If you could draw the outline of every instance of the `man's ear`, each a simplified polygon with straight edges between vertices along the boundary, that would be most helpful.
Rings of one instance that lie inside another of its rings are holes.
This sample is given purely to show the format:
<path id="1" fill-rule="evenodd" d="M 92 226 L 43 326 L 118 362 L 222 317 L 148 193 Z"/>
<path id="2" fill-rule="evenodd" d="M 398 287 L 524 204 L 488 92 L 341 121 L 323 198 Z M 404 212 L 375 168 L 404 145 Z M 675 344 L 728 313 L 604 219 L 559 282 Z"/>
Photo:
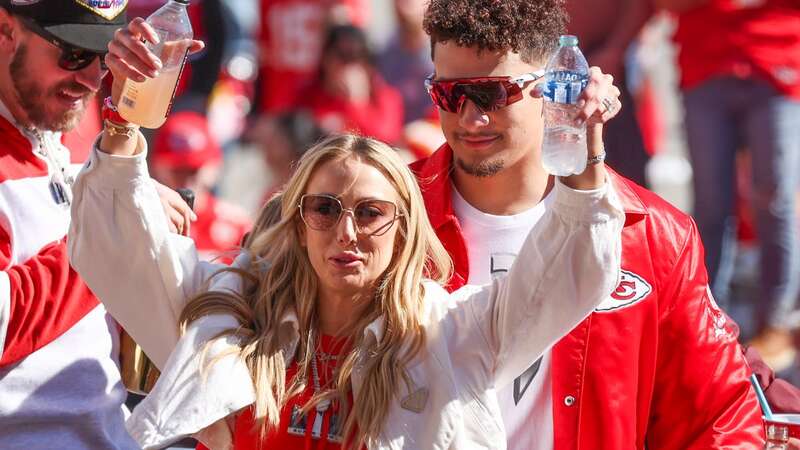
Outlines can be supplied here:
<path id="1" fill-rule="evenodd" d="M 5 8 L 0 7 L 0 50 L 2 53 L 9 54 L 13 53 L 16 49 L 19 38 L 19 34 L 18 25 L 13 17 Z"/>

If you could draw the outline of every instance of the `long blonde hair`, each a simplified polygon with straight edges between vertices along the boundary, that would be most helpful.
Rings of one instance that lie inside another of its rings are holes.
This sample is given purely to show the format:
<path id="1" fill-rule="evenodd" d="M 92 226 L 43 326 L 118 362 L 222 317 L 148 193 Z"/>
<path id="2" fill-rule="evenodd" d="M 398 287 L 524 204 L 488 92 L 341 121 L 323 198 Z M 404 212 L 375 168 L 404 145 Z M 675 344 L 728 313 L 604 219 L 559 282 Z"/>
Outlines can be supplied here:
<path id="1" fill-rule="evenodd" d="M 315 395 L 303 409 L 306 413 L 318 402 L 326 399 L 338 401 L 343 408 L 347 403 L 351 374 L 357 364 L 364 374 L 364 381 L 343 429 L 346 442 L 358 447 L 373 441 L 380 435 L 391 403 L 400 392 L 402 382 L 409 388 L 410 381 L 405 370 L 408 363 L 423 348 L 425 341 L 423 322 L 423 278 L 431 278 L 443 284 L 449 279 L 453 265 L 429 222 L 420 191 L 414 176 L 394 150 L 379 141 L 354 135 L 340 135 L 328 138 L 305 153 L 280 198 L 280 220 L 274 224 L 265 223 L 249 237 L 249 248 L 257 260 L 241 275 L 253 283 L 254 287 L 241 295 L 217 292 L 206 292 L 189 301 L 182 314 L 181 320 L 183 327 L 207 314 L 228 313 L 237 318 L 240 328 L 226 332 L 241 337 L 239 356 L 247 363 L 256 390 L 255 417 L 263 439 L 269 429 L 278 427 L 281 410 L 289 399 L 305 390 L 316 343 L 311 338 L 318 321 L 317 298 L 317 277 L 299 240 L 298 229 L 303 226 L 298 213 L 298 204 L 315 170 L 328 161 L 355 158 L 380 170 L 398 193 L 399 226 L 392 261 L 382 276 L 373 301 L 361 318 L 354 318 L 349 339 L 355 349 L 345 356 L 336 369 L 333 388 Z M 285 336 L 279 328 L 282 319 L 293 310 L 297 313 L 301 338 L 294 355 L 284 355 Z M 381 340 L 368 349 L 364 329 L 378 317 L 384 318 L 385 330 Z M 285 356 L 293 357 L 299 367 L 294 380 L 287 386 Z M 267 264 L 275 270 L 256 269 Z"/>

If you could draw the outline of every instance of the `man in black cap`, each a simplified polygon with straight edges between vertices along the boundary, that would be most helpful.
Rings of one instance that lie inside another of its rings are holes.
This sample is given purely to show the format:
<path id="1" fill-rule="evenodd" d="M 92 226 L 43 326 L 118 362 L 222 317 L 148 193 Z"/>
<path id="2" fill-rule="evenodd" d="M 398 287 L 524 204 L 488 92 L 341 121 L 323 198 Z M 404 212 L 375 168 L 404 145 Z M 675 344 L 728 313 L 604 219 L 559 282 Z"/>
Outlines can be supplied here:
<path id="1" fill-rule="evenodd" d="M 0 99 L 20 125 L 53 131 L 66 131 L 74 127 L 81 118 L 89 97 L 97 92 L 106 73 L 102 58 L 115 31 L 126 23 L 125 8 L 128 0 L 0 0 L 0 6 L 5 8 L 0 24 L 2 36 L 2 73 L 0 77 Z"/>
<path id="2" fill-rule="evenodd" d="M 113 449 L 126 450 L 139 448 L 124 428 L 126 392 L 120 381 L 118 362 L 119 328 L 69 265 L 65 237 L 69 224 L 72 180 L 78 169 L 70 164 L 69 151 L 60 143 L 60 133 L 72 129 L 79 122 L 90 98 L 98 91 L 107 72 L 102 60 L 115 30 L 125 24 L 126 0 L 0 0 L 0 449 Z"/>

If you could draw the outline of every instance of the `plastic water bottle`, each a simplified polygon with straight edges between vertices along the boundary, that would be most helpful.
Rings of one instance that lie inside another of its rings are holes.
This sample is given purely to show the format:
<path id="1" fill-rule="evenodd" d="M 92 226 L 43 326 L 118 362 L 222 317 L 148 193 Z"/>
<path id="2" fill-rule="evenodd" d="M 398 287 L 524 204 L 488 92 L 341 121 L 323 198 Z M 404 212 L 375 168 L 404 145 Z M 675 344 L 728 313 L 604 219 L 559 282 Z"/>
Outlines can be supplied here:
<path id="1" fill-rule="evenodd" d="M 564 35 L 559 38 L 559 47 L 546 66 L 544 97 L 544 134 L 542 152 L 542 162 L 546 171 L 557 176 L 566 176 L 583 173 L 587 164 L 586 123 L 579 126 L 575 124 L 575 117 L 578 111 L 576 104 L 589 79 L 589 66 L 578 46 L 577 36 Z"/>
<path id="2" fill-rule="evenodd" d="M 187 10 L 190 0 L 170 0 L 145 20 L 154 28 L 159 37 L 159 43 L 155 45 L 147 43 L 150 50 L 160 58 L 163 66 L 156 78 L 148 79 L 141 83 L 128 79 L 123 88 L 118 107 L 119 112 L 127 121 L 149 128 L 158 128 L 164 123 L 171 109 L 178 83 L 186 58 L 189 44 L 188 40 L 194 37 Z"/>

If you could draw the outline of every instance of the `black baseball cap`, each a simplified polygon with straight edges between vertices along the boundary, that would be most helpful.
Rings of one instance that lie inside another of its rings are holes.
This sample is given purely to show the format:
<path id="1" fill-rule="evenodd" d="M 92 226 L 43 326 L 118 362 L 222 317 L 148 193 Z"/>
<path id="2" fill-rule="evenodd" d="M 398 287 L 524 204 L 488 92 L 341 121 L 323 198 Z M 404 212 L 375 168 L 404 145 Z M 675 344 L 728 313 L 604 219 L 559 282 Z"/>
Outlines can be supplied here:
<path id="1" fill-rule="evenodd" d="M 114 32 L 127 24 L 126 13 L 128 0 L 0 0 L 0 5 L 11 13 L 29 18 L 49 33 L 58 39 L 73 46 L 100 53 L 106 52 L 108 43 L 113 39 Z"/>

